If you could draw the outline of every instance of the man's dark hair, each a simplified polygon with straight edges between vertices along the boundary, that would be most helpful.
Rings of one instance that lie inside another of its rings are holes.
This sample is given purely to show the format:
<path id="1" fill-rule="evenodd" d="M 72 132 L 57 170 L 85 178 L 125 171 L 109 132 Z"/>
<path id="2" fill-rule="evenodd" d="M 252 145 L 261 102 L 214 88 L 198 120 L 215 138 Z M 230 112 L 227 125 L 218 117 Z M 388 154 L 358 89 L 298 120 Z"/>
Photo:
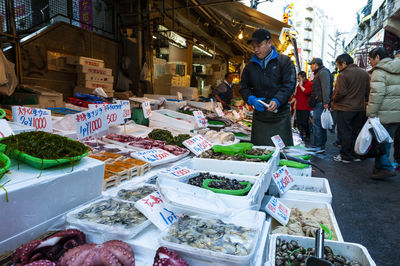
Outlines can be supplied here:
<path id="1" fill-rule="evenodd" d="M 225 79 L 229 77 L 229 75 L 231 75 L 232 73 L 232 75 L 235 73 L 231 72 L 227 72 L 224 77 Z"/>
<path id="2" fill-rule="evenodd" d="M 378 55 L 380 59 L 381 60 L 385 58 L 390 57 L 388 52 L 387 52 L 385 48 L 381 47 L 377 47 L 379 48 L 375 48 L 369 52 L 369 57 L 375 59 Z"/>
<path id="3" fill-rule="evenodd" d="M 336 63 L 340 64 L 341 65 L 344 63 L 342 62 L 346 62 L 347 65 L 353 64 L 354 62 L 353 58 L 349 55 L 349 54 L 345 53 L 340 55 L 336 58 Z"/>
<path id="4" fill-rule="evenodd" d="M 306 79 L 307 76 L 305 71 L 301 71 L 297 74 L 299 75 L 303 78 Z"/>

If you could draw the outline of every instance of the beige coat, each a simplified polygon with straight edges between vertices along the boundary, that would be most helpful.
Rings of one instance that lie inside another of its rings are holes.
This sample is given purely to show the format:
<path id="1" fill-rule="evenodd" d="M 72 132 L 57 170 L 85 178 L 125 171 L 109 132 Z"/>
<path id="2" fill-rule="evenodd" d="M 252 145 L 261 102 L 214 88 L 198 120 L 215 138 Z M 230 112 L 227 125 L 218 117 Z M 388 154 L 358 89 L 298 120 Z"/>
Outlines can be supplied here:
<path id="1" fill-rule="evenodd" d="M 379 117 L 382 124 L 396 123 L 400 123 L 400 60 L 393 60 L 389 58 L 383 58 L 372 70 L 371 83 L 371 87 L 367 109 L 367 117 Z"/>

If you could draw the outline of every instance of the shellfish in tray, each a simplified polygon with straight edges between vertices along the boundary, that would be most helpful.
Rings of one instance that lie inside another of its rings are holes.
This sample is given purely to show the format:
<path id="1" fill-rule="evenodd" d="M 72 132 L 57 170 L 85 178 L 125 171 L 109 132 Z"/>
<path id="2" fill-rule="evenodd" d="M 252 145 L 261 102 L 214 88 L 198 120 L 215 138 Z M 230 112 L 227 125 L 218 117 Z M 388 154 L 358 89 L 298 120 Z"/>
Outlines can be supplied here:
<path id="1" fill-rule="evenodd" d="M 167 241 L 179 244 L 185 244 L 195 248 L 204 249 L 232 255 L 245 256 L 250 254 L 254 244 L 255 244 L 256 230 L 253 229 L 226 223 L 218 219 L 210 220 L 185 216 L 184 217 L 180 217 L 178 221 L 171 225 L 167 235 L 162 238 Z"/>
<path id="2" fill-rule="evenodd" d="M 135 202 L 143 198 L 156 191 L 157 190 L 153 187 L 149 186 L 144 186 L 140 187 L 131 189 L 123 189 L 119 190 L 117 196 L 121 199 Z"/>

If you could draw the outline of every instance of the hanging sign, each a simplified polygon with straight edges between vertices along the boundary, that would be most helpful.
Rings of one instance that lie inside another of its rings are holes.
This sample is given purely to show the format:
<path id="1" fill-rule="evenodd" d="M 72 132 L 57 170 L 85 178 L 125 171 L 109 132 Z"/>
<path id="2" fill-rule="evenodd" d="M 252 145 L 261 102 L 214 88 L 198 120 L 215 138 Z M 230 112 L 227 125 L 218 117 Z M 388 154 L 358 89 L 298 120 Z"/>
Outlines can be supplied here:
<path id="1" fill-rule="evenodd" d="M 292 187 L 295 183 L 294 179 L 293 179 L 287 166 L 282 166 L 284 167 L 280 167 L 272 176 L 273 176 L 273 180 L 277 186 L 279 190 L 279 194 L 282 195 Z"/>
<path id="2" fill-rule="evenodd" d="M 87 111 L 78 113 L 74 115 L 74 118 L 77 129 L 77 134 L 79 139 L 83 139 L 94 135 L 100 132 L 108 129 L 108 125 L 106 112 L 105 112 L 104 108 L 97 108 Z"/>
<path id="3" fill-rule="evenodd" d="M 52 125 L 51 112 L 50 110 L 28 107 L 12 106 L 13 121 L 18 123 L 24 126 L 28 126 L 33 127 L 37 131 L 52 132 Z"/>
<path id="4" fill-rule="evenodd" d="M 213 146 L 210 142 L 200 135 L 197 135 L 183 142 L 182 144 L 186 147 L 197 156 L 198 156 L 205 151 L 209 150 Z"/>
<path id="5" fill-rule="evenodd" d="M 90 104 L 88 105 L 89 109 L 103 108 L 104 112 L 106 113 L 106 117 L 108 125 L 116 125 L 123 124 L 124 122 L 124 113 L 123 111 L 122 104 Z"/>
<path id="6" fill-rule="evenodd" d="M 142 108 L 144 116 L 146 119 L 150 117 L 151 115 L 151 108 L 150 103 L 151 102 L 147 101 L 143 103 L 142 104 Z"/>
<path id="7" fill-rule="evenodd" d="M 197 124 L 200 128 L 203 128 L 208 126 L 208 122 L 204 115 L 202 111 L 193 111 L 193 115 Z"/>
<path id="8" fill-rule="evenodd" d="M 271 139 L 275 146 L 276 147 L 279 149 L 283 149 L 285 146 L 284 142 L 283 141 L 279 135 L 275 135 L 271 137 Z"/>
<path id="9" fill-rule="evenodd" d="M 287 207 L 276 198 L 272 195 L 271 198 L 265 208 L 265 211 L 269 214 L 280 223 L 285 226 L 288 223 L 290 215 L 291 209 Z"/>
<path id="10" fill-rule="evenodd" d="M 168 161 L 176 157 L 176 156 L 162 149 L 150 149 L 152 150 L 140 151 L 132 153 L 132 156 L 137 159 L 142 160 L 149 163 L 153 163 L 165 161 Z"/>
<path id="11" fill-rule="evenodd" d="M 8 123 L 5 119 L 0 119 L 0 138 L 2 138 L 12 135 L 14 135 L 14 133 L 12 129 L 10 127 Z"/>
<path id="12" fill-rule="evenodd" d="M 198 172 L 188 168 L 184 167 L 177 166 L 175 167 L 170 168 L 160 171 L 160 176 L 163 176 L 175 179 L 177 178 L 188 177 L 193 177 L 199 174 L 198 173 Z"/>
<path id="13" fill-rule="evenodd" d="M 182 216 L 182 214 L 178 214 L 165 206 L 163 201 L 159 192 L 154 192 L 139 201 L 135 202 L 135 207 L 145 216 L 156 226 L 162 231 L 166 229 L 176 221 Z"/>

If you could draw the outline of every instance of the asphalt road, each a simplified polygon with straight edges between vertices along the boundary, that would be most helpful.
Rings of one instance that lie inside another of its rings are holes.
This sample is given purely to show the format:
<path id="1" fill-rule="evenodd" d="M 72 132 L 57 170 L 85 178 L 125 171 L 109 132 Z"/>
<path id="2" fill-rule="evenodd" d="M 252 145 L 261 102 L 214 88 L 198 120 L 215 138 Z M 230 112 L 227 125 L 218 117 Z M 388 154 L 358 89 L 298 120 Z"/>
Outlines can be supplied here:
<path id="1" fill-rule="evenodd" d="M 396 176 L 383 181 L 375 181 L 370 178 L 374 163 L 374 159 L 369 159 L 348 164 L 333 161 L 333 157 L 339 153 L 339 149 L 331 144 L 335 141 L 335 135 L 328 132 L 328 140 L 325 154 L 318 155 L 311 160 L 324 168 L 326 172 L 324 176 L 319 170 L 313 170 L 313 177 L 324 177 L 328 179 L 333 195 L 332 206 L 342 234 L 346 242 L 351 242 L 358 243 L 366 247 L 376 264 L 380 266 L 386 266 L 400 265 L 400 229 L 399 225 L 400 217 L 400 173 Z"/>

